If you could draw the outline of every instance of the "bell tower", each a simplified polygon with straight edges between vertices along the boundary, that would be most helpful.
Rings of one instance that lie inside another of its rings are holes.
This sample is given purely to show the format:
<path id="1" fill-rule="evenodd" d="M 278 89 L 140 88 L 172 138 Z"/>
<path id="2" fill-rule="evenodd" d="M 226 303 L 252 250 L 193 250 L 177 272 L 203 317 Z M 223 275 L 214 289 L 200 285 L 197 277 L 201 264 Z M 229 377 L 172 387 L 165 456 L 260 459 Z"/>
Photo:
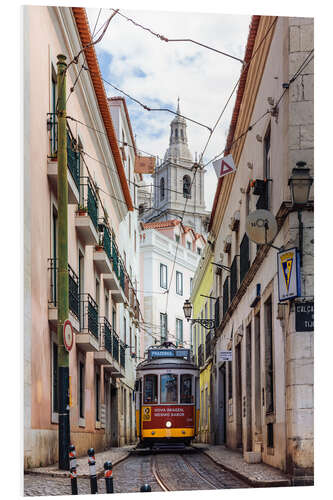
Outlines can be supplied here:
<path id="1" fill-rule="evenodd" d="M 187 130 L 187 126 L 185 118 L 181 116 L 179 97 L 178 99 L 176 115 L 170 123 L 170 129 L 169 146 L 165 153 L 163 162 L 156 166 L 155 172 L 152 176 L 154 188 L 154 198 L 152 210 L 143 217 L 144 222 L 149 222 L 176 219 L 183 217 L 183 224 L 192 227 L 197 233 L 206 234 L 207 222 L 210 213 L 205 210 L 204 191 L 204 177 L 205 171 L 203 166 L 194 161 L 188 145 Z M 186 209 L 183 216 L 185 204 L 186 202 Z"/>

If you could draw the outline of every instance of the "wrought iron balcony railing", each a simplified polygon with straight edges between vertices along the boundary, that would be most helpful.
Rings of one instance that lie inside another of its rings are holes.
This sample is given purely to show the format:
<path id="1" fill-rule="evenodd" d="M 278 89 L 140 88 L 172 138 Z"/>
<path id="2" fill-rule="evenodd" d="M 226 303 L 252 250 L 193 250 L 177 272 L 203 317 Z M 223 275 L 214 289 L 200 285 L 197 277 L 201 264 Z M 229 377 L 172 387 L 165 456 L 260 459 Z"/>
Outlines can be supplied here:
<path id="1" fill-rule="evenodd" d="M 104 316 L 102 325 L 103 331 L 103 336 L 102 334 L 104 348 L 112 355 L 112 329 L 111 325 L 106 317 L 105 318 Z"/>
<path id="2" fill-rule="evenodd" d="M 113 329 L 112 344 L 112 356 L 115 361 L 119 362 L 119 338 L 115 331 Z"/>
<path id="3" fill-rule="evenodd" d="M 70 265 L 68 263 L 69 283 L 69 309 L 79 320 L 80 314 L 79 286 L 79 279 L 77 275 Z M 58 266 L 57 261 L 58 259 L 51 258 L 47 260 L 49 261 L 50 282 L 50 286 L 49 303 L 56 307 L 57 307 L 57 282 Z"/>
<path id="4" fill-rule="evenodd" d="M 80 293 L 81 314 L 80 323 L 82 331 L 88 331 L 94 335 L 97 339 L 99 338 L 98 315 L 98 305 L 94 300 L 89 293 Z"/>
<path id="5" fill-rule="evenodd" d="M 80 188 L 80 156 L 79 152 L 74 149 L 73 146 L 73 142 L 68 132 L 67 134 L 67 164 L 68 168 L 70 171 L 74 181 L 78 189 Z"/>
<path id="6" fill-rule="evenodd" d="M 98 231 L 98 206 L 97 195 L 94 187 L 92 182 L 89 177 L 80 177 L 80 209 L 87 211 L 88 215 L 89 215 L 97 231 Z"/>
<path id="7" fill-rule="evenodd" d="M 121 367 L 125 368 L 125 348 L 123 344 L 121 342 L 120 347 L 120 363 Z"/>

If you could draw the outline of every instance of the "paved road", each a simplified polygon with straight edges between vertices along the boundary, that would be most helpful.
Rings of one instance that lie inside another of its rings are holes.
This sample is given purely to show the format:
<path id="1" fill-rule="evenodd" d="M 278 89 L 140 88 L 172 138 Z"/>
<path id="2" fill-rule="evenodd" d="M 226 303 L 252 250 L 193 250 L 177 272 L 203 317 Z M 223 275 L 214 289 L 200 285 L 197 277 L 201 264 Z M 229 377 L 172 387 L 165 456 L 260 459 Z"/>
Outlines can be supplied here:
<path id="1" fill-rule="evenodd" d="M 152 491 L 175 490 L 185 490 L 237 488 L 246 488 L 250 486 L 212 462 L 208 457 L 201 453 L 194 452 L 192 453 L 182 453 L 138 454 L 134 454 L 114 467 L 113 472 L 115 493 L 122 493 L 138 492 L 144 483 L 150 484 Z M 71 495 L 71 490 L 70 478 L 57 478 L 36 474 L 25 474 L 24 479 L 24 496 L 44 496 Z M 78 494 L 90 494 L 90 480 L 78 478 Z M 98 482 L 98 493 L 106 493 L 105 481 L 102 477 Z"/>

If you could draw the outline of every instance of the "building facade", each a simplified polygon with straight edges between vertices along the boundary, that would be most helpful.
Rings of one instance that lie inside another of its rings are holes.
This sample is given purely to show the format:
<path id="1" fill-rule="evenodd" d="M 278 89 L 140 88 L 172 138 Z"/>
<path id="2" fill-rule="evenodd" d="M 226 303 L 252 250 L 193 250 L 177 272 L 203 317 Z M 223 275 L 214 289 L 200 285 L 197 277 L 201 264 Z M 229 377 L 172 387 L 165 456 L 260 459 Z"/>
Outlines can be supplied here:
<path id="1" fill-rule="evenodd" d="M 194 323 L 192 326 L 192 350 L 196 363 L 200 370 L 200 419 L 197 440 L 204 443 L 211 443 L 212 439 L 212 393 L 211 384 L 212 378 L 213 346 L 214 328 L 207 328 L 201 323 Z M 215 299 L 213 293 L 214 278 L 212 260 L 212 253 L 211 246 L 207 243 L 203 250 L 203 256 L 197 268 L 193 281 L 193 285 L 190 300 L 193 305 L 192 318 L 201 320 L 206 319 L 215 320 Z"/>
<path id="2" fill-rule="evenodd" d="M 292 204 L 290 180 L 298 162 L 305 162 L 313 177 L 313 19 L 253 16 L 245 55 L 246 69 L 241 77 L 229 132 L 225 154 L 232 153 L 237 170 L 219 180 L 211 216 L 209 240 L 214 242 L 214 261 L 227 267 L 220 272 L 216 268 L 214 294 L 218 299 L 219 312 L 216 331 L 213 374 L 214 430 L 213 442 L 243 451 L 244 458 L 250 462 L 262 461 L 289 473 L 294 484 L 311 484 L 313 480 L 313 322 L 302 323 L 302 310 L 313 310 L 313 188 L 310 193 L 309 200 L 300 207 Z M 300 255 L 300 296 L 290 300 L 282 300 L 279 295 L 279 285 L 277 255 L 280 249 L 287 250 L 297 248 Z M 250 241 L 246 229 L 247 216 L 257 209 L 270 210 L 277 222 L 277 233 L 270 246 Z M 231 351 L 232 360 L 224 362 L 219 360 L 221 351 Z"/>
<path id="3" fill-rule="evenodd" d="M 142 280 L 144 291 L 144 332 L 141 353 L 142 358 L 146 349 L 151 345 L 165 341 L 170 341 L 177 345 L 182 345 L 188 348 L 192 345 L 190 324 L 185 321 L 183 307 L 186 298 L 190 297 L 192 281 L 205 241 L 201 235 L 195 233 L 191 228 L 184 226 L 177 220 L 170 220 L 143 224 L 140 236 L 140 252 Z"/>
<path id="4" fill-rule="evenodd" d="M 119 411 L 132 407 L 130 391 L 122 398 L 120 378 L 131 388 L 129 370 L 135 370 L 128 358 L 126 341 L 123 330 L 123 306 L 131 307 L 130 293 L 136 294 L 124 257 L 121 234 L 129 213 L 133 213 L 133 193 L 130 188 L 104 88 L 101 80 L 94 46 L 84 51 L 88 71 L 80 71 L 78 65 L 69 63 L 91 40 L 88 22 L 84 8 L 37 7 L 33 6 L 24 9 L 24 224 L 24 428 L 24 468 L 55 463 L 58 458 L 58 339 L 57 335 L 58 275 L 58 212 L 57 189 L 58 166 L 57 149 L 57 55 L 64 54 L 68 65 L 66 87 L 67 94 L 68 248 L 69 317 L 74 331 L 74 344 L 69 353 L 69 391 L 71 442 L 76 446 L 77 455 L 82 455 L 90 447 L 94 447 L 96 451 L 134 439 L 134 432 L 125 432 L 118 418 Z M 136 301 L 133 318 L 137 323 L 139 316 Z"/>

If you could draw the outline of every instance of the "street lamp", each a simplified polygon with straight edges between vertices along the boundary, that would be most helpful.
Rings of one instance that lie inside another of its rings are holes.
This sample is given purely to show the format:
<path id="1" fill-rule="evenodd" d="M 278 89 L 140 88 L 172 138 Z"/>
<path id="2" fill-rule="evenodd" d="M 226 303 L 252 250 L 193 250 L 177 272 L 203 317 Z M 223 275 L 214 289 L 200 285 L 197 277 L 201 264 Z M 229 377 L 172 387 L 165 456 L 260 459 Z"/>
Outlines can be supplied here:
<path id="1" fill-rule="evenodd" d="M 191 319 L 192 309 L 192 305 L 188 299 L 186 299 L 183 308 L 185 317 L 187 320 L 192 322 L 192 324 L 198 323 L 204 327 L 206 329 L 214 329 L 215 327 L 215 319 L 204 319 L 206 318 Z"/>
<path id="2" fill-rule="evenodd" d="M 310 169 L 306 167 L 306 162 L 302 161 L 296 162 L 296 167 L 292 169 L 292 174 L 288 181 L 288 186 L 289 184 L 291 194 L 292 206 L 297 209 L 299 225 L 299 243 L 300 261 L 300 265 L 302 268 L 303 252 L 303 225 L 301 217 L 301 210 L 304 205 L 308 202 L 311 188 L 313 182 L 313 178 L 309 175 Z"/>

